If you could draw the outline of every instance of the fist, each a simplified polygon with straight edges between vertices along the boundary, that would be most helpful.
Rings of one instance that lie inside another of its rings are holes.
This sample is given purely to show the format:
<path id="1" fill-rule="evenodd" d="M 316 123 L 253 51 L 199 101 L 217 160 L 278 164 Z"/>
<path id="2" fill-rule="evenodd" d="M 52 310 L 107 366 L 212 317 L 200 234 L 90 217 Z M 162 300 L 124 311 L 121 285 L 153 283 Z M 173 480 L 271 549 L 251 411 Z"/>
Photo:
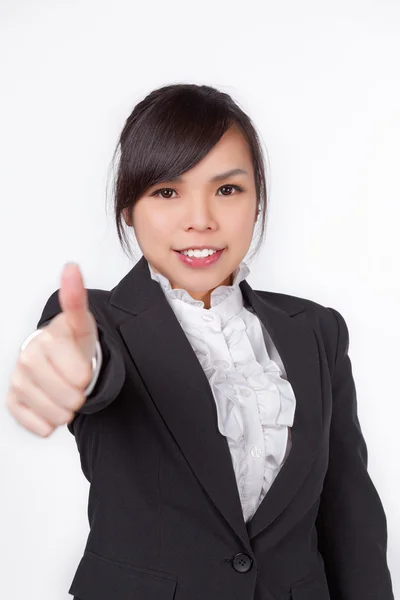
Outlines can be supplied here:
<path id="1" fill-rule="evenodd" d="M 61 285 L 59 291 L 59 302 L 62 309 L 20 353 L 15 367 L 12 373 L 6 399 L 6 405 L 10 413 L 23 427 L 36 434 L 46 438 L 56 427 L 71 422 L 75 412 L 83 405 L 86 399 L 84 392 L 92 377 L 92 358 L 95 354 L 98 338 L 97 323 L 89 309 L 88 296 L 79 267 L 72 262 L 64 266 L 61 278 Z"/>

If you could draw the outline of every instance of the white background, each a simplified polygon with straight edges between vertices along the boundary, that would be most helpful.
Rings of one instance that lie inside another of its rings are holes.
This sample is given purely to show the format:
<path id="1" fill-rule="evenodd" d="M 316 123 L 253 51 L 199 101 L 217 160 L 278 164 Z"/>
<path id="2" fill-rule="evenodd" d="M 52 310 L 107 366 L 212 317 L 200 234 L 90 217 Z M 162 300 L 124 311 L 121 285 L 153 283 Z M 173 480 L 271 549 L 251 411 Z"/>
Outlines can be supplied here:
<path id="1" fill-rule="evenodd" d="M 400 487 L 399 384 L 400 300 L 399 183 L 400 135 L 400 5 L 396 0 L 272 1 L 223 2 L 204 0 L 198 4 L 176 0 L 165 2 L 2 0 L 0 7 L 0 155 L 1 379 L 1 393 L 4 398 L 22 339 L 34 330 L 48 296 L 59 287 L 62 264 L 71 260 L 80 263 L 87 287 L 111 289 L 133 266 L 119 247 L 113 220 L 111 195 L 106 193 L 111 158 L 119 133 L 135 104 L 156 87 L 171 83 L 205 83 L 230 93 L 254 121 L 268 151 L 270 199 L 267 239 L 248 280 L 252 287 L 305 297 L 340 310 L 350 331 L 350 353 L 357 390 L 359 417 L 369 450 L 369 471 L 386 510 L 389 534 L 388 558 L 396 591 L 400 589 L 400 513 L 398 509 Z M 64 426 L 43 439 L 20 427 L 2 406 L 1 410 L 0 455 L 1 495 L 0 526 L 1 595 L 8 600 L 69 600 L 68 590 L 88 535 L 87 508 L 88 484 L 81 471 L 75 440 Z"/>

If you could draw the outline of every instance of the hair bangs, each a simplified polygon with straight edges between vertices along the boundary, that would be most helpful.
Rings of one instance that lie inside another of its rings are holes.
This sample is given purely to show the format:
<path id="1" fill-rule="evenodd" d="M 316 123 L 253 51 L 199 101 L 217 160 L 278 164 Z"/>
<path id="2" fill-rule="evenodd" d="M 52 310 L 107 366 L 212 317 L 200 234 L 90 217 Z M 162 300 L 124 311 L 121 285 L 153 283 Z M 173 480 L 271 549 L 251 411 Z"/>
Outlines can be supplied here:
<path id="1" fill-rule="evenodd" d="M 125 157 L 124 183 L 131 189 L 131 200 L 135 201 L 152 185 L 172 179 L 189 170 L 202 160 L 230 127 L 231 121 L 226 110 L 212 102 L 206 103 L 195 95 L 188 93 L 181 93 L 169 98 L 167 102 L 154 106 L 149 112 L 147 119 L 140 119 L 136 126 L 132 126 L 124 141 L 129 150 Z M 121 144 L 122 152 L 125 148 Z"/>

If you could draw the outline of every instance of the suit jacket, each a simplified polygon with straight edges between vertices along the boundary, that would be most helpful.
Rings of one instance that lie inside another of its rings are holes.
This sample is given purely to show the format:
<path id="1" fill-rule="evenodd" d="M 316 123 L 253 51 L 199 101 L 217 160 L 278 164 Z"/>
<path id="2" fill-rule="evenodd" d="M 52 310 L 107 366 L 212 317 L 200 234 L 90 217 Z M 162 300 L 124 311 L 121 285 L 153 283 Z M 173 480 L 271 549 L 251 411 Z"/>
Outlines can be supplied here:
<path id="1" fill-rule="evenodd" d="M 358 419 L 356 393 L 348 350 L 350 333 L 340 312 L 307 299 L 274 292 L 253 290 L 246 280 L 239 283 L 244 297 L 269 332 L 281 357 L 297 399 L 290 455 L 250 522 L 244 520 L 227 440 L 218 430 L 215 404 L 207 377 L 158 283 L 152 280 L 144 256 L 112 290 L 88 289 L 90 308 L 96 318 L 104 361 L 95 387 L 68 427 L 77 442 L 82 469 L 90 484 L 88 511 L 90 533 L 68 592 L 79 600 L 393 600 L 392 584 L 387 562 L 387 525 L 383 506 L 367 470 L 367 450 Z M 45 324 L 61 311 L 57 289 L 48 299 L 37 326 Z"/>

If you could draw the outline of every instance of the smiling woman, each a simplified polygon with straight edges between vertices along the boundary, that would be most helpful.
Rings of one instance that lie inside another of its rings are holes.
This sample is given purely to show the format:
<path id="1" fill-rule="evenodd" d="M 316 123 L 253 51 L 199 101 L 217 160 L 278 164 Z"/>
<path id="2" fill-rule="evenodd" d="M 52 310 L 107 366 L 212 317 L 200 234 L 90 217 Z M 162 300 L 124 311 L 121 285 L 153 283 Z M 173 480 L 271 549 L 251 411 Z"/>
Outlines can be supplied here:
<path id="1" fill-rule="evenodd" d="M 114 155 L 120 148 L 120 157 L 115 186 L 114 208 L 119 238 L 124 249 L 130 250 L 126 225 L 133 230 L 139 246 L 155 273 L 160 272 L 169 279 L 173 288 L 185 289 L 195 298 L 210 306 L 210 295 L 217 286 L 230 284 L 233 273 L 250 249 L 248 260 L 259 250 L 264 237 L 267 205 L 264 157 L 258 135 L 250 119 L 228 95 L 208 86 L 182 85 L 168 86 L 154 91 L 137 105 L 127 120 Z M 258 236 L 258 243 L 251 253 L 251 244 Z M 175 251 L 188 250 L 183 255 Z"/>

